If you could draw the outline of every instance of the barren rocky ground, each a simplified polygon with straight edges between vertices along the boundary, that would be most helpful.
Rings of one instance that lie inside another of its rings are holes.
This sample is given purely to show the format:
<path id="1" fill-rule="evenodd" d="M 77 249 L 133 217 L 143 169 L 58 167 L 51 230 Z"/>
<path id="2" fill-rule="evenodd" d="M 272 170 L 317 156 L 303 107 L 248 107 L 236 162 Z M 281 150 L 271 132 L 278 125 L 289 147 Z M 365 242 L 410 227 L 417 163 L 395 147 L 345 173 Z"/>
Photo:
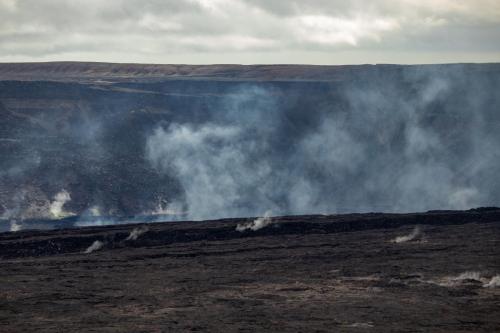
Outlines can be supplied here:
<path id="1" fill-rule="evenodd" d="M 419 214 L 361 214 L 326 216 L 321 215 L 273 218 L 270 224 L 258 230 L 235 231 L 237 226 L 251 223 L 253 219 L 127 225 L 46 231 L 27 231 L 0 234 L 0 332 L 9 332 L 348 332 L 500 332 L 500 286 L 494 277 L 500 275 L 500 211 L 493 208 L 461 212 L 444 211 Z"/>

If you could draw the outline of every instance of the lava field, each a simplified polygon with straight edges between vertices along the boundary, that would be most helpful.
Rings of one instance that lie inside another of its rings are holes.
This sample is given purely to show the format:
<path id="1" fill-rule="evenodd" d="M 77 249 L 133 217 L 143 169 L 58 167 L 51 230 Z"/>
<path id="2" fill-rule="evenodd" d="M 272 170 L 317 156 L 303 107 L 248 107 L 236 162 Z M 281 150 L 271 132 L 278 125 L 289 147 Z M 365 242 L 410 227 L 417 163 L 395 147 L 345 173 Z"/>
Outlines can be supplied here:
<path id="1" fill-rule="evenodd" d="M 190 332 L 194 331 L 217 332 L 494 332 L 500 330 L 500 210 L 493 208 L 465 211 L 435 211 L 417 214 L 363 214 L 268 217 L 263 224 L 251 218 L 196 222 L 175 222 L 64 229 L 48 231 L 27 230 L 0 234 L 0 332 Z"/>

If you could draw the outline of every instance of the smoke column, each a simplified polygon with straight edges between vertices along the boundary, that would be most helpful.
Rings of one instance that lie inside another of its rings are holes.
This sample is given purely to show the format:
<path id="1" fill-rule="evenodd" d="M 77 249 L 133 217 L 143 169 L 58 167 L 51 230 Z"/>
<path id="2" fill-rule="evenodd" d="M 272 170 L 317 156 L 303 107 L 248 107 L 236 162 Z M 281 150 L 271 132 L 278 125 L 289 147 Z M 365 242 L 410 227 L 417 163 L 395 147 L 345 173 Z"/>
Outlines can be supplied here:
<path id="1" fill-rule="evenodd" d="M 436 71 L 431 67 L 424 70 L 406 70 L 401 80 L 394 80 L 390 75 L 375 73 L 364 80 L 353 80 L 333 90 L 331 99 L 304 103 L 256 85 L 241 87 L 228 96 L 202 122 L 177 122 L 157 127 L 147 141 L 146 156 L 155 168 L 178 179 L 184 190 L 174 205 L 184 207 L 189 219 L 206 219 L 222 217 L 255 216 L 270 209 L 276 214 L 295 214 L 380 211 L 393 212 L 423 211 L 433 209 L 467 209 L 472 207 L 499 204 L 500 188 L 495 180 L 500 169 L 500 157 L 496 148 L 500 142 L 500 131 L 493 129 L 499 117 L 494 105 L 500 105 L 498 97 L 491 94 L 491 87 L 486 79 L 470 78 L 457 68 Z M 305 91 L 302 98 L 309 98 Z"/>
<path id="2" fill-rule="evenodd" d="M 50 203 L 50 207 L 49 209 L 52 217 L 54 218 L 58 218 L 66 216 L 68 213 L 64 212 L 63 208 L 66 203 L 71 200 L 71 196 L 70 195 L 66 190 L 62 190 L 61 192 L 57 193 L 54 197 L 54 201 Z"/>

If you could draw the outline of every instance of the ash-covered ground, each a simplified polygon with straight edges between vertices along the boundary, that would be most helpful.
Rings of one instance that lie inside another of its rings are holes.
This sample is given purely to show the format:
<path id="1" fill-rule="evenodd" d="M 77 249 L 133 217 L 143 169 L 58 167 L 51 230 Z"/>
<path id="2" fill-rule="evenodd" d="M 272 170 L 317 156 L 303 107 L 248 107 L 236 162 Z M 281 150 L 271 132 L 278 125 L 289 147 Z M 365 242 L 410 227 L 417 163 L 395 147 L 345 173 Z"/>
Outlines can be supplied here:
<path id="1" fill-rule="evenodd" d="M 491 208 L 466 211 L 439 211 L 417 214 L 366 214 L 271 217 L 194 222 L 123 225 L 42 231 L 24 231 L 0 234 L 0 332 L 341 332 L 500 332 L 500 209 Z"/>

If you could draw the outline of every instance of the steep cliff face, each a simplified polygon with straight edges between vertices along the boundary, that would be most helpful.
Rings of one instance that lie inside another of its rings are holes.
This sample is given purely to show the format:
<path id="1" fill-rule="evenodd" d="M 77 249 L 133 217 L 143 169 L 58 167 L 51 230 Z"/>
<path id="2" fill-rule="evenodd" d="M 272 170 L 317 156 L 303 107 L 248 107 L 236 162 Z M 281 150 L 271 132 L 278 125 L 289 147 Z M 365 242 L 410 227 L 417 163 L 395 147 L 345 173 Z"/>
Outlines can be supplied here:
<path id="1" fill-rule="evenodd" d="M 500 65 L 378 66 L 188 66 L 64 63 L 45 64 L 0 64 L 0 215 L 3 220 L 38 218 L 56 219 L 70 215 L 105 215 L 120 216 L 160 214 L 174 218 L 208 218 L 259 215 L 270 209 L 276 214 L 331 213 L 342 211 L 404 211 L 443 208 L 469 208 L 473 206 L 497 204 L 500 198 L 500 185 L 494 180 L 500 170 L 500 158 L 496 152 L 500 139 L 500 96 Z"/>

